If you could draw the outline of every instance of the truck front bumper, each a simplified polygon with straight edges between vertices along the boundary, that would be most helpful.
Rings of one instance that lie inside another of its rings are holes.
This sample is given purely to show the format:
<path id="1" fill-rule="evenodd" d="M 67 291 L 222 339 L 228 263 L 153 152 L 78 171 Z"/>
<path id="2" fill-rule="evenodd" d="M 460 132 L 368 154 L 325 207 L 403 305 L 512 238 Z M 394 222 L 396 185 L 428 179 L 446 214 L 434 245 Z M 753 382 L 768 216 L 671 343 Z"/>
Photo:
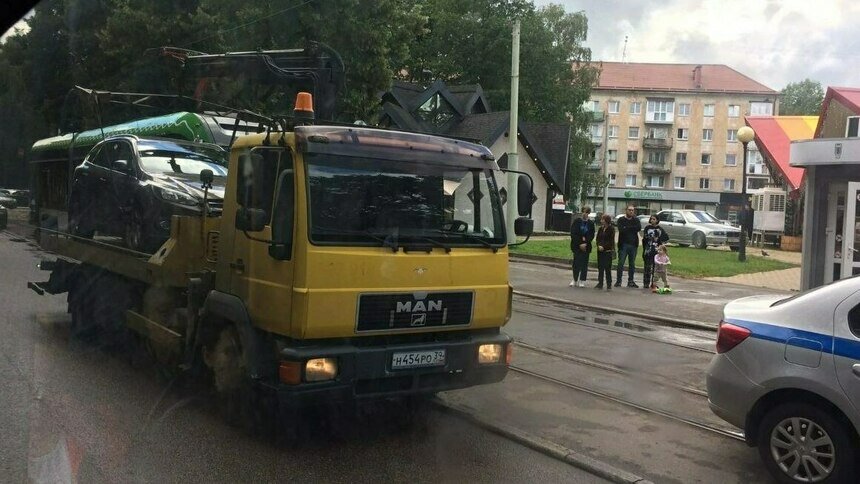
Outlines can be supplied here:
<path id="1" fill-rule="evenodd" d="M 489 334 L 469 334 L 453 339 L 446 339 L 441 341 L 363 346 L 357 345 L 325 345 L 295 348 L 291 347 L 281 351 L 282 358 L 289 361 L 305 361 L 316 358 L 336 358 L 338 367 L 337 376 L 332 380 L 321 382 L 310 382 L 291 385 L 278 382 L 272 389 L 276 391 L 281 408 L 318 404 L 322 402 L 365 400 L 433 393 L 501 381 L 508 372 L 505 356 L 512 339 L 504 333 Z M 392 368 L 395 353 L 434 351 L 445 350 L 445 362 L 437 366 L 399 369 Z M 480 364 L 478 360 L 478 347 L 484 344 L 502 344 L 502 354 L 498 363 Z"/>

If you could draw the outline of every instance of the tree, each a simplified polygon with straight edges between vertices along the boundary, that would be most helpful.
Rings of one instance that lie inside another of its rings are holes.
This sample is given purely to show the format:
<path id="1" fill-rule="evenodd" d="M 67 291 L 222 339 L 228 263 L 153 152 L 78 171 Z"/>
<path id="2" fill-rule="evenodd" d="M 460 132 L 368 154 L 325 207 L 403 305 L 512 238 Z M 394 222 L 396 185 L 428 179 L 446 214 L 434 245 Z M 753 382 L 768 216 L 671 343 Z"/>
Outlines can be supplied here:
<path id="1" fill-rule="evenodd" d="M 780 102 L 780 115 L 818 115 L 820 111 L 821 106 L 824 96 L 824 92 L 820 82 L 811 80 L 807 78 L 802 81 L 787 84 L 785 88 L 781 91 L 782 98 Z"/>

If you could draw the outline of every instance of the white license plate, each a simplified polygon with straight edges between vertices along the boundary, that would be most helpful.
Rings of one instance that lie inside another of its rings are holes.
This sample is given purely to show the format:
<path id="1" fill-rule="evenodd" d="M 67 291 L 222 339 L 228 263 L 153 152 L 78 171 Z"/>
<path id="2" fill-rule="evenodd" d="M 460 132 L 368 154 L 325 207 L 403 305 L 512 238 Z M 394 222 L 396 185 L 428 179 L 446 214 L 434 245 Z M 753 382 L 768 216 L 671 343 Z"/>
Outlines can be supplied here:
<path id="1" fill-rule="evenodd" d="M 446 353 L 445 349 L 435 350 L 393 353 L 392 358 L 392 369 L 402 369 L 423 367 L 440 366 L 445 365 Z"/>

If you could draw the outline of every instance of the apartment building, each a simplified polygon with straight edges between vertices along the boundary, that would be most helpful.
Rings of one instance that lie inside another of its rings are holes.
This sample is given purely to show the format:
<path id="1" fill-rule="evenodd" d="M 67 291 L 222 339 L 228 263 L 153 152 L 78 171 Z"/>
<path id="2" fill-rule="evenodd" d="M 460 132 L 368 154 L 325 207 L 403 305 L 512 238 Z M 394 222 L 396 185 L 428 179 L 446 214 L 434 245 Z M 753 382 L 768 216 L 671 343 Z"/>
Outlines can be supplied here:
<path id="1" fill-rule="evenodd" d="M 745 115 L 778 115 L 778 92 L 724 65 L 659 64 L 603 62 L 599 82 L 585 108 L 593 113 L 591 131 L 595 159 L 587 167 L 600 173 L 606 167 L 609 201 L 606 213 L 620 214 L 628 204 L 633 204 L 639 213 L 654 213 L 663 209 L 705 209 L 727 219 L 733 219 L 741 202 L 741 186 L 743 175 L 743 149 L 736 132 L 743 126 Z M 754 144 L 750 143 L 748 189 L 760 188 L 768 183 L 769 174 Z M 592 201 L 598 211 L 603 211 L 602 196 Z"/>

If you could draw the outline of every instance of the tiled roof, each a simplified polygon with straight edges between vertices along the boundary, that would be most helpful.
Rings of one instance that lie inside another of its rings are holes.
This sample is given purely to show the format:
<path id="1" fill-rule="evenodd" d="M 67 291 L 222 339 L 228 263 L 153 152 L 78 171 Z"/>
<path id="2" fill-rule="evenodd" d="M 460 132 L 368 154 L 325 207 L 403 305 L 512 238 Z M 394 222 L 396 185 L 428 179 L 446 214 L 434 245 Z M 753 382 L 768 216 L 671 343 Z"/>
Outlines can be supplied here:
<path id="1" fill-rule="evenodd" d="M 791 141 L 812 139 L 818 122 L 818 116 L 748 116 L 745 123 L 755 131 L 755 143 L 771 162 L 770 166 L 780 172 L 791 189 L 796 190 L 801 187 L 804 174 L 804 168 L 789 166 Z"/>
<path id="2" fill-rule="evenodd" d="M 508 127 L 510 120 L 510 115 L 508 111 L 480 114 L 473 114 L 465 116 L 463 120 L 450 131 L 445 134 L 455 137 L 471 139 L 480 141 L 487 146 L 491 146 L 501 134 L 503 134 Z"/>
<path id="3" fill-rule="evenodd" d="M 725 65 L 670 64 L 603 62 L 597 89 L 679 92 L 731 92 L 776 95 L 776 91 L 756 81 Z"/>

